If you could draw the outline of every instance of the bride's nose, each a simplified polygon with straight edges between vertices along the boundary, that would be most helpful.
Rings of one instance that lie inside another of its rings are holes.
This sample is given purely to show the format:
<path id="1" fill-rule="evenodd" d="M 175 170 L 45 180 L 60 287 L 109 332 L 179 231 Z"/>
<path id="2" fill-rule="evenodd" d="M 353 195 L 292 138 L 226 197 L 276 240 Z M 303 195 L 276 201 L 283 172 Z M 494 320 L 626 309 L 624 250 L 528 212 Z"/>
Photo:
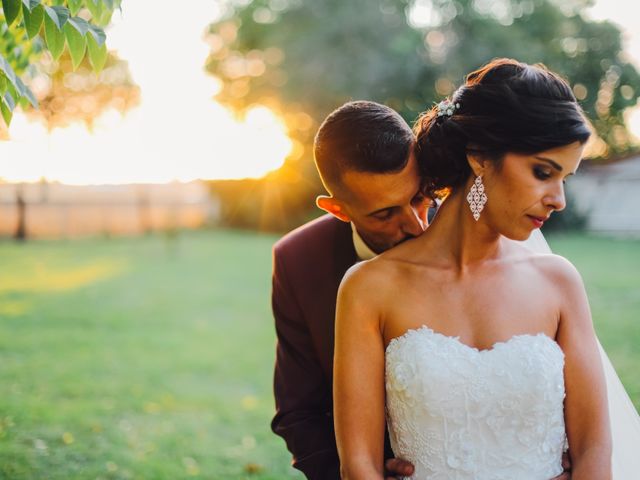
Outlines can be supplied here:
<path id="1" fill-rule="evenodd" d="M 557 184 L 551 185 L 549 191 L 547 191 L 545 196 L 543 199 L 543 203 L 548 207 L 552 208 L 556 211 L 562 211 L 566 206 L 566 200 L 564 188 L 564 184 L 559 182 Z"/>

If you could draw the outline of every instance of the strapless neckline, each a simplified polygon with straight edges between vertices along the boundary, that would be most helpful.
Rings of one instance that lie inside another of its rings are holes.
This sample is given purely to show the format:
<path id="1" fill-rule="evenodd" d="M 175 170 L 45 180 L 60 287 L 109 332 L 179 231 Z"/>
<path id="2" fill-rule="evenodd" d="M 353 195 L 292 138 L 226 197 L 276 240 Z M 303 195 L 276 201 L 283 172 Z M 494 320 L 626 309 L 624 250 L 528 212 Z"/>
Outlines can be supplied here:
<path id="1" fill-rule="evenodd" d="M 491 348 L 479 349 L 461 342 L 459 338 L 439 333 L 426 326 L 411 329 L 390 341 L 385 350 L 385 374 L 386 410 L 391 444 L 396 456 L 409 460 L 415 467 L 415 473 L 411 478 L 417 480 L 455 479 L 460 480 L 549 480 L 562 472 L 561 460 L 565 439 L 563 402 L 565 394 L 563 373 L 564 355 L 559 345 L 545 333 L 515 335 L 506 340 L 495 342 Z"/>
<path id="2" fill-rule="evenodd" d="M 538 338 L 543 337 L 554 344 L 557 348 L 561 350 L 557 342 L 545 333 L 541 332 L 534 334 L 526 333 L 520 334 L 516 334 L 505 340 L 494 342 L 490 348 L 478 348 L 467 344 L 461 341 L 459 336 L 451 336 L 436 331 L 425 325 L 419 327 L 407 329 L 403 334 L 391 339 L 384 352 L 387 353 L 394 343 L 401 343 L 411 336 L 425 333 L 433 335 L 454 343 L 464 349 L 481 354 L 488 354 L 499 348 L 524 338 Z"/>

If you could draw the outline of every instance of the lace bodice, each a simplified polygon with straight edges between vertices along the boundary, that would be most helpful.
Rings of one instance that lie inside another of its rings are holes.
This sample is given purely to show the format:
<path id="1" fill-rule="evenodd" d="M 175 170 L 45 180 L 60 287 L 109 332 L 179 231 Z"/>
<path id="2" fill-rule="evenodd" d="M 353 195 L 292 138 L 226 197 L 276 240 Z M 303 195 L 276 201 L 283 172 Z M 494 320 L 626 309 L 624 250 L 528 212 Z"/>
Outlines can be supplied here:
<path id="1" fill-rule="evenodd" d="M 544 334 L 515 336 L 505 342 L 496 343 L 491 350 L 480 350 L 465 345 L 456 338 L 439 334 L 425 326 L 392 340 L 386 349 L 386 389 L 387 417 L 392 447 L 396 456 L 411 461 L 415 466 L 414 480 L 548 480 L 562 473 L 561 460 L 565 439 L 563 404 L 565 394 L 563 374 L 564 354 L 556 342 Z"/>

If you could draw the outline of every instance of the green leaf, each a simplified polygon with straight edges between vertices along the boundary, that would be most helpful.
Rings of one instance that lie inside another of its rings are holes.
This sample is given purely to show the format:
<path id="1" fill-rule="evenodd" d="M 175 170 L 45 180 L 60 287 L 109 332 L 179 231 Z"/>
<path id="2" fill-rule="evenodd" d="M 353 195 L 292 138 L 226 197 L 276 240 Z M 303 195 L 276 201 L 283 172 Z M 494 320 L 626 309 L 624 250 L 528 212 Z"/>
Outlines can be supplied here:
<path id="1" fill-rule="evenodd" d="M 8 82 L 4 74 L 0 72 L 0 96 L 6 92 L 7 88 L 7 84 Z"/>
<path id="2" fill-rule="evenodd" d="M 16 77 L 15 89 L 10 86 L 8 87 L 8 91 L 12 94 L 13 98 L 20 99 L 18 98 L 22 97 L 25 93 L 26 86 L 19 77 Z"/>
<path id="3" fill-rule="evenodd" d="M 24 84 L 20 78 L 16 78 L 19 85 L 22 96 L 25 97 L 34 108 L 38 108 L 38 103 L 36 97 L 28 86 Z"/>
<path id="4" fill-rule="evenodd" d="M 71 15 L 75 16 L 78 13 L 82 6 L 82 0 L 68 0 L 68 5 Z"/>
<path id="5" fill-rule="evenodd" d="M 90 27 L 90 25 L 87 21 L 82 18 L 78 17 L 73 17 L 68 20 L 68 24 L 71 24 L 81 35 L 85 36 L 88 31 Z"/>
<path id="6" fill-rule="evenodd" d="M 89 32 L 96 42 L 100 46 L 104 44 L 106 40 L 106 35 L 102 29 L 96 26 L 89 23 L 88 24 Z"/>
<path id="7" fill-rule="evenodd" d="M 86 35 L 87 43 L 87 47 L 89 58 L 95 72 L 98 73 L 102 70 L 106 62 L 107 56 L 107 48 L 105 43 L 99 44 L 92 35 Z"/>
<path id="8" fill-rule="evenodd" d="M 72 60 L 73 68 L 74 70 L 78 68 L 84 57 L 86 49 L 86 42 L 84 33 L 86 33 L 86 27 L 79 28 L 81 24 L 77 23 L 72 19 L 69 20 L 64 27 L 64 33 Z"/>
<path id="9" fill-rule="evenodd" d="M 14 88 L 18 89 L 17 82 L 17 77 L 14 71 L 11 66 L 1 54 L 0 56 L 0 69 L 4 74 L 7 80 L 12 84 Z"/>
<path id="10" fill-rule="evenodd" d="M 2 0 L 2 4 L 3 10 L 7 25 L 11 25 L 15 19 L 19 16 L 21 9 L 21 0 Z"/>
<path id="11" fill-rule="evenodd" d="M 8 81 L 7 86 L 6 93 L 10 94 L 11 98 L 19 98 L 21 95 L 18 88 L 13 84 L 9 82 Z"/>
<path id="12" fill-rule="evenodd" d="M 97 22 L 101 17 L 102 13 L 103 6 L 101 0 L 86 0 L 85 4 L 91 14 L 93 19 Z"/>
<path id="13" fill-rule="evenodd" d="M 12 112 L 5 105 L 4 100 L 3 102 L 1 98 L 0 101 L 0 113 L 5 122 L 6 126 L 10 126 L 11 121 L 12 117 Z"/>
<path id="14" fill-rule="evenodd" d="M 23 15 L 26 9 L 30 11 L 32 11 L 36 6 L 40 5 L 41 1 L 42 0 L 22 0 L 23 6 L 24 6 L 23 11 Z"/>
<path id="15" fill-rule="evenodd" d="M 43 6 L 47 15 L 57 28 L 59 32 L 62 32 L 62 28 L 63 28 L 70 15 L 68 9 L 62 6 L 55 6 L 51 7 L 47 6 Z"/>
<path id="16" fill-rule="evenodd" d="M 15 108 L 16 104 L 14 99 L 10 93 L 6 91 L 2 98 L 10 109 L 12 112 Z"/>
<path id="17" fill-rule="evenodd" d="M 45 35 L 47 46 L 54 60 L 58 60 L 63 52 L 65 43 L 65 35 L 58 29 L 57 25 L 50 15 L 46 15 L 44 19 Z M 50 7 L 45 7 L 45 11 L 49 14 Z"/>
<path id="18" fill-rule="evenodd" d="M 15 90 L 13 89 L 11 84 L 8 84 L 8 88 L 7 90 L 0 98 L 1 100 L 5 95 L 9 97 L 8 98 L 12 99 L 19 98 L 19 96 Z M 10 109 L 8 104 L 7 107 L 11 112 L 13 112 L 15 108 L 15 99 L 13 102 L 14 107 Z"/>
<path id="19" fill-rule="evenodd" d="M 113 10 L 110 10 L 105 8 L 102 12 L 101 16 L 97 22 L 100 26 L 104 26 L 108 25 L 111 21 L 111 19 L 113 14 Z"/>
<path id="20" fill-rule="evenodd" d="M 44 9 L 41 5 L 37 5 L 33 10 L 23 9 L 23 14 L 26 31 L 29 38 L 32 39 L 38 34 L 42 25 L 44 18 Z"/>
<path id="21" fill-rule="evenodd" d="M 12 117 L 15 106 L 15 102 L 13 98 L 9 92 L 7 92 L 2 96 L 0 98 L 0 112 L 7 126 L 9 126 L 11 122 Z"/>

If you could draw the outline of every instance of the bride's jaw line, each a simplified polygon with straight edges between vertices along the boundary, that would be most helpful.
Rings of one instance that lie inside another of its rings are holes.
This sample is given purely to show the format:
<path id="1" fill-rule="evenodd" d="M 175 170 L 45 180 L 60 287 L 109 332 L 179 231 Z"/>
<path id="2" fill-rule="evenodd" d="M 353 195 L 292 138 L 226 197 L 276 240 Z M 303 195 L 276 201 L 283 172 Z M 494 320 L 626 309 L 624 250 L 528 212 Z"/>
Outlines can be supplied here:
<path id="1" fill-rule="evenodd" d="M 566 205 L 563 182 L 575 171 L 581 161 L 584 145 L 576 143 L 532 155 L 507 153 L 499 165 L 491 163 L 483 166 L 482 172 L 486 195 L 488 199 L 477 221 L 473 218 L 466 196 L 476 177 L 472 174 L 464 185 L 454 190 L 443 202 L 429 229 L 440 242 L 441 251 L 450 253 L 461 270 L 475 262 L 498 257 L 504 245 L 503 238 L 518 241 L 526 241 L 535 229 L 540 229 L 553 212 L 563 210 Z"/>

